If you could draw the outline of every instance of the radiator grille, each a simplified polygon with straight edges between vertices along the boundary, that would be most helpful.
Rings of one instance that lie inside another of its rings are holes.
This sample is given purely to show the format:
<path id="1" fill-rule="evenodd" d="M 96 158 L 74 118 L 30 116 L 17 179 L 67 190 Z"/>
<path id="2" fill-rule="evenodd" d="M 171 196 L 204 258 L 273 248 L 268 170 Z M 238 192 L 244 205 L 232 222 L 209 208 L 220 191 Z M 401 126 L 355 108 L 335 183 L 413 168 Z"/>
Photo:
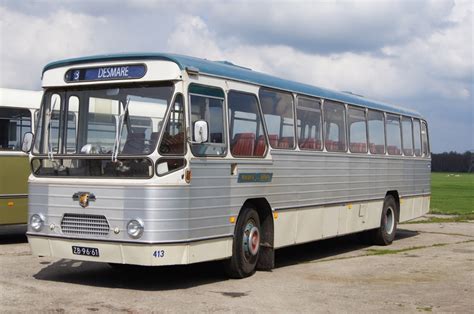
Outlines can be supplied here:
<path id="1" fill-rule="evenodd" d="M 110 227 L 107 220 L 105 216 L 99 215 L 68 214 L 65 214 L 61 222 L 61 229 L 64 234 L 88 235 L 99 236 L 104 236 L 109 234 Z"/>

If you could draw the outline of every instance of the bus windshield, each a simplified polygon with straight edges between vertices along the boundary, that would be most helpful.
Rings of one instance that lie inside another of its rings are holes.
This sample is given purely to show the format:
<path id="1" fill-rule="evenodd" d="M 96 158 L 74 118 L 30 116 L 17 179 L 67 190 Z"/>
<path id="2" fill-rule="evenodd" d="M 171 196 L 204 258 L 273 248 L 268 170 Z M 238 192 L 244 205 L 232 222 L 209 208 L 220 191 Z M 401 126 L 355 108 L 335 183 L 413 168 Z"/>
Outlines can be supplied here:
<path id="1" fill-rule="evenodd" d="M 66 90 L 49 90 L 45 93 L 33 154 L 46 154 L 50 157 L 56 155 L 104 156 L 149 155 L 156 147 L 159 133 L 162 128 L 165 114 L 173 93 L 173 87 L 170 83 L 166 85 L 144 86 L 118 86 L 111 88 L 86 88 Z"/>

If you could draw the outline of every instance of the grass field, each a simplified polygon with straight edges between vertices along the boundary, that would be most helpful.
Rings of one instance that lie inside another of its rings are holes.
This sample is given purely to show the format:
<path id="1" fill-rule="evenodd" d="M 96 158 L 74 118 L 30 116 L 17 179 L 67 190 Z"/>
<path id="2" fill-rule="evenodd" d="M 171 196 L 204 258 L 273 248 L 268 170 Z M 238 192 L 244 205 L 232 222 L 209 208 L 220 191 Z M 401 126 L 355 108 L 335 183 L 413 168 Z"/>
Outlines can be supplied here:
<path id="1" fill-rule="evenodd" d="M 450 214 L 474 216 L 474 174 L 460 173 L 432 173 L 431 198 L 431 209 L 430 213 L 437 214 Z"/>

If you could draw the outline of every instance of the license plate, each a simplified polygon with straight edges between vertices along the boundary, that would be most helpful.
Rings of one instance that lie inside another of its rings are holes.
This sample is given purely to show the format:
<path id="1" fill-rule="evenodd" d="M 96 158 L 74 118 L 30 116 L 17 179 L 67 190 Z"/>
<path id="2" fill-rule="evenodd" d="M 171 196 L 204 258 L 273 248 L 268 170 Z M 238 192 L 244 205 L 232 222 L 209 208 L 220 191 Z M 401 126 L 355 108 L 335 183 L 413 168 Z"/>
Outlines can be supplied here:
<path id="1" fill-rule="evenodd" d="M 94 248 L 78 246 L 72 246 L 72 253 L 75 255 L 81 255 L 86 256 L 99 257 L 99 250 L 98 248 Z"/>

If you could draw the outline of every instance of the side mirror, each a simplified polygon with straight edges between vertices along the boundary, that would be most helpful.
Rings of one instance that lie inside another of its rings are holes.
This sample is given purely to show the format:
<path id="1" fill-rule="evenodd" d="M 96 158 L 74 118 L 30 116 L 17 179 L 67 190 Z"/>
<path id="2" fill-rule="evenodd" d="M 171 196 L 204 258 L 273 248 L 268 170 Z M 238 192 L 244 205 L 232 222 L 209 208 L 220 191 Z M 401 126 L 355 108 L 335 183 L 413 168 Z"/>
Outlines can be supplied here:
<path id="1" fill-rule="evenodd" d="M 198 120 L 200 121 L 196 121 L 194 125 L 194 141 L 197 143 L 204 143 L 208 141 L 208 126 L 207 122 L 203 120 Z"/>
<path id="2" fill-rule="evenodd" d="M 28 132 L 24 134 L 22 144 L 22 151 L 26 153 L 28 153 L 31 151 L 33 144 L 33 140 L 34 136 L 33 133 L 29 132 Z"/>

